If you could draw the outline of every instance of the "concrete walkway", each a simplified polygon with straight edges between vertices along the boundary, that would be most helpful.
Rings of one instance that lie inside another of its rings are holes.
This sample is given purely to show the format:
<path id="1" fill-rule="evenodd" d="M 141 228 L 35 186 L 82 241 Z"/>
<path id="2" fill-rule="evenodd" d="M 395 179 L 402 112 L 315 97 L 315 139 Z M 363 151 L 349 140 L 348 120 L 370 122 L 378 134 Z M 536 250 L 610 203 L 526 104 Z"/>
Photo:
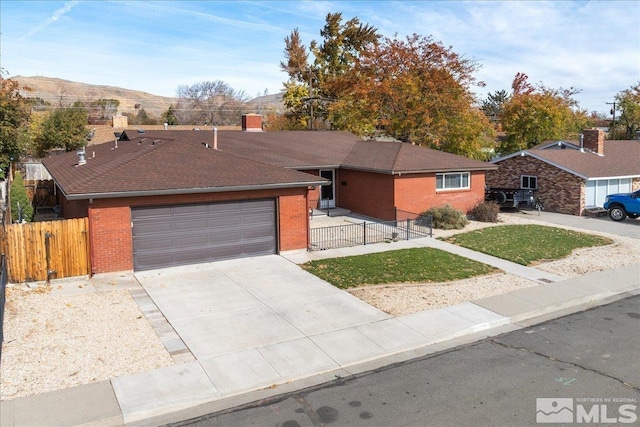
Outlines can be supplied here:
<path id="1" fill-rule="evenodd" d="M 256 258 L 145 272 L 122 277 L 128 288 L 135 287 L 136 280 L 144 287 L 146 296 L 141 307 L 147 314 L 160 313 L 169 327 L 163 342 L 189 358 L 173 366 L 34 396 L 0 402 L 0 424 L 4 426 L 97 424 L 102 425 L 157 425 L 223 409 L 409 359 L 520 328 L 543 318 L 557 316 L 640 293 L 640 264 L 565 280 L 557 276 L 456 247 L 431 238 L 410 241 L 308 253 L 300 252 Z M 393 318 L 300 269 L 294 264 L 308 260 L 422 246 L 435 247 L 486 263 L 542 284 L 538 286 L 480 300 Z"/>

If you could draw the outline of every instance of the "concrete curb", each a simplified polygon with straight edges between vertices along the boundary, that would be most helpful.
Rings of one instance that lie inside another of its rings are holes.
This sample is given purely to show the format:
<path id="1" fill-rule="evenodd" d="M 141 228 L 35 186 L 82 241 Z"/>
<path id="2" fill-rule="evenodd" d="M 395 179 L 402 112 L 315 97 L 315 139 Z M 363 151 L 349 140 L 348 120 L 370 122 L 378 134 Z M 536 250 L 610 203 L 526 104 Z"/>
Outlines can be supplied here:
<path id="1" fill-rule="evenodd" d="M 0 422 L 3 426 L 54 425 L 58 426 L 85 425 L 113 426 L 120 425 L 156 425 L 173 422 L 227 409 L 354 375 L 449 349 L 458 346 L 526 327 L 530 325 L 640 294 L 640 263 L 625 267 L 591 274 L 458 305 L 375 322 L 353 328 L 364 334 L 371 333 L 380 322 L 395 321 L 432 338 L 383 351 L 373 356 L 338 364 L 338 368 L 291 377 L 288 381 L 265 387 L 251 387 L 231 395 L 221 396 L 211 384 L 201 383 L 196 396 L 187 394 L 177 395 L 170 405 L 141 408 L 125 408 L 117 395 L 123 392 L 121 380 L 131 376 L 0 402 Z M 172 366 L 171 375 L 167 376 L 164 371 L 157 373 L 167 385 L 167 390 L 190 370 L 202 370 L 199 360 Z M 455 319 L 457 327 L 443 335 L 428 335 L 431 330 L 423 328 L 438 328 L 437 321 L 449 321 Z M 207 376 L 198 373 L 198 381 Z"/>

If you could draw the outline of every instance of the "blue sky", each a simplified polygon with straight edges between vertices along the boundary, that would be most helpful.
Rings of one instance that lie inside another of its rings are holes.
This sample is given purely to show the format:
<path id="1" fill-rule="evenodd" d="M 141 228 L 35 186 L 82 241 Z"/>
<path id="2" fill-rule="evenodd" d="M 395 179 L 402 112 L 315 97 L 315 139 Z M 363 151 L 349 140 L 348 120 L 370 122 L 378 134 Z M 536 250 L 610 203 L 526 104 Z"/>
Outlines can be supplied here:
<path id="1" fill-rule="evenodd" d="M 299 28 L 305 44 L 319 37 L 328 12 L 342 12 L 345 20 L 356 16 L 363 22 L 375 26 L 383 36 L 429 35 L 466 57 L 476 60 L 481 66 L 476 77 L 487 85 L 475 91 L 480 98 L 495 90 L 508 89 L 515 74 L 524 71 L 532 83 L 542 82 L 547 87 L 577 87 L 583 91 L 576 96 L 582 108 L 608 113 L 614 95 L 640 81 L 640 1 L 486 1 L 480 2 L 436 1 L 25 1 L 1 0 L 0 5 L 1 51 L 0 64 L 12 76 L 47 76 L 88 83 L 117 86 L 173 97 L 179 85 L 211 80 L 221 80 L 252 97 L 263 92 L 278 93 L 287 77 L 278 66 L 283 59 L 284 39 L 295 27 Z"/>

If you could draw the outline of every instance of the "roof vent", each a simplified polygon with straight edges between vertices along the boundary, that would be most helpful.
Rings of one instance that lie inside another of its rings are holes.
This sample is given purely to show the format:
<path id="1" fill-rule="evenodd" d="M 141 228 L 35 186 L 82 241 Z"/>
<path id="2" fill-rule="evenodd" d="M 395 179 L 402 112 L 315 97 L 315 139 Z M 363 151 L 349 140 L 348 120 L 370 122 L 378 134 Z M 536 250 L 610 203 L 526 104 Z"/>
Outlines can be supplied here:
<path id="1" fill-rule="evenodd" d="M 137 133 L 138 132 L 140 134 L 144 134 L 145 132 L 145 130 L 143 129 L 138 129 Z"/>
<path id="2" fill-rule="evenodd" d="M 82 150 L 77 152 L 78 158 L 78 165 L 83 165 L 87 163 L 87 161 L 85 157 L 85 153 L 84 149 Z"/>

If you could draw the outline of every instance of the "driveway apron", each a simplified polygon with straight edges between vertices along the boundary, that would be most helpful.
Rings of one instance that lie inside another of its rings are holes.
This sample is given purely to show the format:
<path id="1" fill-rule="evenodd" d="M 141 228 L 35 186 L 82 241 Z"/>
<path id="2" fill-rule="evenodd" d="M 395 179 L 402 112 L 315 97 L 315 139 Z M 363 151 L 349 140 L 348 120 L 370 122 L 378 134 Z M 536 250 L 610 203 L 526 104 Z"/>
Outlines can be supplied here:
<path id="1" fill-rule="evenodd" d="M 257 257 L 138 272 L 135 275 L 154 302 L 196 358 L 200 360 L 261 348 L 266 352 L 274 345 L 287 342 L 294 343 L 309 337 L 390 318 L 390 316 L 303 270 L 291 262 L 277 255 Z"/>

